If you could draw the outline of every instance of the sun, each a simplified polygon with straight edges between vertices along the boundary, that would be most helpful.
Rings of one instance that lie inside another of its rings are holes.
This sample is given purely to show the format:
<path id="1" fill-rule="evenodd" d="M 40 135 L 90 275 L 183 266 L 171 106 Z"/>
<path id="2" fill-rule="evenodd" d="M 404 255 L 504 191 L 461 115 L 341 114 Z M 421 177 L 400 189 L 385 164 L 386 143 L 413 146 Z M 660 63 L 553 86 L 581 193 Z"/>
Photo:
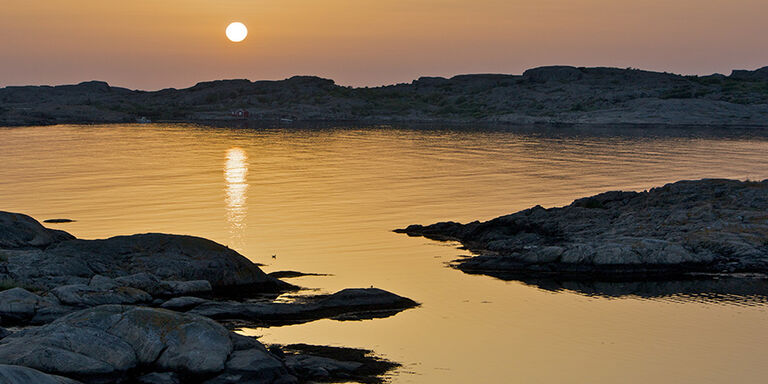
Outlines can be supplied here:
<path id="1" fill-rule="evenodd" d="M 226 29 L 226 35 L 229 40 L 233 42 L 239 42 L 243 41 L 246 37 L 248 33 L 247 27 L 243 23 L 239 22 L 233 22 L 228 25 Z"/>

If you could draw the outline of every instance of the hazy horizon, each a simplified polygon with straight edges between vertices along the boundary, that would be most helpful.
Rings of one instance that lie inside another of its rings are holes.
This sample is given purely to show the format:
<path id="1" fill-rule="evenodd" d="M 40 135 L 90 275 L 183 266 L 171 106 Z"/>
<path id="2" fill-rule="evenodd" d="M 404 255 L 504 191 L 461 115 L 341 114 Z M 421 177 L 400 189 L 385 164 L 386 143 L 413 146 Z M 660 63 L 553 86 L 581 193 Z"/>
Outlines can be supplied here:
<path id="1" fill-rule="evenodd" d="M 278 80 L 297 75 L 310 75 L 333 79 L 340 85 L 373 86 L 410 82 L 421 76 L 449 76 L 471 73 L 497 73 L 520 74 L 526 69 L 547 65 L 604 66 L 697 75 L 728 74 L 734 69 L 755 69 L 768 65 L 768 43 L 759 37 L 768 34 L 768 26 L 762 18 L 768 11 L 768 3 L 756 0 L 663 1 L 653 0 L 642 2 L 586 0 L 577 4 L 566 0 L 520 1 L 482 0 L 394 0 L 387 2 L 329 0 L 321 3 L 308 0 L 264 1 L 226 0 L 215 2 L 201 0 L 135 1 L 126 4 L 92 0 L 52 0 L 44 4 L 18 0 L 8 0 L 0 17 L 0 34 L 7 37 L 0 41 L 0 87 L 11 85 L 56 85 L 98 80 L 120 87 L 149 90 L 189 87 L 199 82 L 222 79 Z M 231 20 L 246 23 L 251 33 L 243 43 L 231 43 L 225 39 L 224 29 Z"/>

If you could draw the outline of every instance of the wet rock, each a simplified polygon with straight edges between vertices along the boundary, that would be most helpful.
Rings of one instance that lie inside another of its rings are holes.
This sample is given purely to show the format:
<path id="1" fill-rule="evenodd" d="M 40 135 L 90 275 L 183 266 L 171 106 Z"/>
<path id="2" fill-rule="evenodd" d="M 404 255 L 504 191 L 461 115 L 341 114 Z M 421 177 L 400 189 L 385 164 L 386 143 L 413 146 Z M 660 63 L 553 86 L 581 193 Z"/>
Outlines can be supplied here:
<path id="1" fill-rule="evenodd" d="M 0 211 L 0 249 L 6 249 L 36 247 L 45 247 L 65 240 L 74 239 L 74 236 L 62 231 L 45 228 L 38 222 L 34 219 L 26 215 L 18 213 L 4 212 Z"/>
<path id="2" fill-rule="evenodd" d="M 7 384 L 77 384 L 77 381 L 58 376 L 46 374 L 37 370 L 21 366 L 0 364 L 0 383 Z"/>
<path id="3" fill-rule="evenodd" d="M 747 182 L 705 179 L 697 181 L 682 181 L 641 193 L 614 191 L 576 200 L 570 206 L 548 209 L 536 207 L 488 221 L 465 224 L 450 222 L 425 226 L 415 225 L 396 231 L 439 240 L 456 240 L 474 252 L 477 256 L 455 261 L 455 266 L 468 272 L 543 275 L 609 276 L 614 279 L 635 276 L 672 276 L 693 273 L 723 273 L 768 272 L 768 190 L 768 180 L 761 182 Z"/>
<path id="4" fill-rule="evenodd" d="M 12 332 L 4 328 L 0 327 L 0 339 L 2 339 L 12 334 Z"/>

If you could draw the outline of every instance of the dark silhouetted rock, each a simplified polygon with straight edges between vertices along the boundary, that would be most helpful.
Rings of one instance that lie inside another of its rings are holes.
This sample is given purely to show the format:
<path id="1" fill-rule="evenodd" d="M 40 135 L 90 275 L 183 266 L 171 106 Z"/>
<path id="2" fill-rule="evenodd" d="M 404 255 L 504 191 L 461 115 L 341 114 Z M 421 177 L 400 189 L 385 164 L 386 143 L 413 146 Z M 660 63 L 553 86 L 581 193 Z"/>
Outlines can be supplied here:
<path id="1" fill-rule="evenodd" d="M 581 71 L 577 68 L 568 66 L 550 66 L 546 67 L 542 67 L 526 70 L 523 75 L 523 78 L 536 82 L 561 81 L 559 82 L 573 81 L 581 79 L 583 75 Z"/>
<path id="2" fill-rule="evenodd" d="M 216 319 L 228 319 L 247 320 L 267 325 L 274 324 L 300 323 L 325 318 L 335 318 L 343 320 L 364 319 L 382 317 L 388 317 L 403 310 L 419 305 L 412 300 L 380 289 L 371 288 L 369 289 L 345 289 L 331 295 L 308 298 L 301 302 L 291 303 L 259 302 L 209 301 L 196 305 L 188 312 Z"/>
<path id="3" fill-rule="evenodd" d="M 0 211 L 0 249 L 6 249 L 36 247 L 45 247 L 58 242 L 66 240 L 74 239 L 74 236 L 62 231 L 45 228 L 38 222 L 32 218 L 24 214 L 5 212 Z"/>

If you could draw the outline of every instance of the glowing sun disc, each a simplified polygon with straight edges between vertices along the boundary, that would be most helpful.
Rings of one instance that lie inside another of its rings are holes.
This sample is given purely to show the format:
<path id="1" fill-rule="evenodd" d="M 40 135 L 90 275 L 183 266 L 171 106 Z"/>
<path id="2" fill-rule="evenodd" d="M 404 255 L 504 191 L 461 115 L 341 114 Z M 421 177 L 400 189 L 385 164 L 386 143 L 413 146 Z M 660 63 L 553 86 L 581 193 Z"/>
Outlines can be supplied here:
<path id="1" fill-rule="evenodd" d="M 248 33 L 247 27 L 242 23 L 238 22 L 230 23 L 226 29 L 226 35 L 229 40 L 233 42 L 239 42 L 243 41 L 246 37 Z"/>

